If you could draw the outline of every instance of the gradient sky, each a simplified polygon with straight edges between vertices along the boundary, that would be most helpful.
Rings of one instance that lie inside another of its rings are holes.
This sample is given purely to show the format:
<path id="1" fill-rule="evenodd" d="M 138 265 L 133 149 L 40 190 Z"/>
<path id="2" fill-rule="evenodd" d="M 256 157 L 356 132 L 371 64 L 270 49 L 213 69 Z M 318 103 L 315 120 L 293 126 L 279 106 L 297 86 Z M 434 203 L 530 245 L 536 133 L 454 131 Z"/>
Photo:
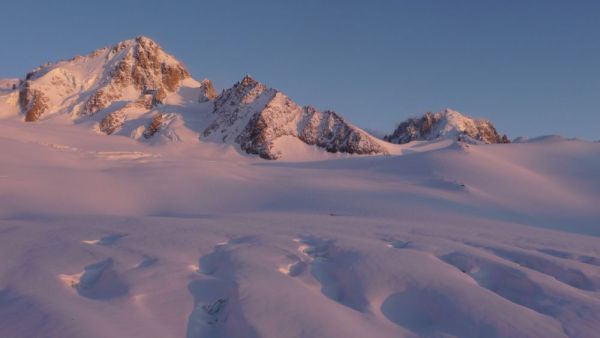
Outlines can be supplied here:
<path id="1" fill-rule="evenodd" d="M 556 133 L 570 137 L 600 140 L 600 1 L 533 0 L 475 1 L 420 0 L 410 1 L 346 1 L 304 0 L 241 1 L 214 0 L 208 1 L 98 0 L 94 1 L 38 0 L 4 1 L 0 13 L 0 78 L 20 77 L 39 64 L 77 55 L 139 35 L 146 35 L 154 39 L 186 65 L 196 79 L 210 78 L 219 89 L 228 87 L 248 73 L 258 80 L 283 91 L 300 104 L 312 104 L 319 108 L 336 110 L 361 127 L 387 132 L 407 117 L 448 107 L 470 115 L 488 118 L 511 137 L 522 135 L 532 136 Z"/>

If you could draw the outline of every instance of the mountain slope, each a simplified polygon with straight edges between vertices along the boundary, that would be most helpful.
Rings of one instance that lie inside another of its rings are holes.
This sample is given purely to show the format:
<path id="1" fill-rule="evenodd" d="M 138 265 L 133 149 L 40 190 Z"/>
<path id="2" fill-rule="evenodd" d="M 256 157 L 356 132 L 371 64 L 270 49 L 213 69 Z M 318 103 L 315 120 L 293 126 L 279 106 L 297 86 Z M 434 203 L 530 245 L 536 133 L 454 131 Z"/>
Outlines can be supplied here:
<path id="1" fill-rule="evenodd" d="M 349 123 L 336 113 L 329 111 L 321 112 L 312 107 L 301 107 L 280 91 L 267 87 L 249 76 L 245 76 L 242 81 L 238 82 L 231 88 L 224 91 L 215 99 L 213 113 L 214 119 L 202 133 L 208 139 L 239 144 L 241 149 L 251 154 L 256 154 L 265 159 L 276 159 L 281 157 L 281 152 L 274 147 L 276 139 L 286 136 L 292 136 L 309 145 L 314 145 L 323 148 L 329 152 L 341 152 L 353 154 L 387 154 L 387 150 L 367 133 Z"/>
<path id="2" fill-rule="evenodd" d="M 69 60 L 41 66 L 27 74 L 25 81 L 19 86 L 19 104 L 26 121 L 36 121 L 46 116 L 57 113 L 67 113 L 74 117 L 90 115 L 108 107 L 120 100 L 136 100 L 148 95 L 153 104 L 162 103 L 168 93 L 176 92 L 184 79 L 190 78 L 190 75 L 183 65 L 173 57 L 162 50 L 158 44 L 146 37 L 141 36 L 135 39 L 124 41 L 113 46 L 100 49 L 85 56 L 79 56 Z"/>
<path id="3" fill-rule="evenodd" d="M 510 143 L 506 135 L 500 135 L 489 121 L 481 119 L 475 119 L 449 109 L 433 114 L 429 112 L 419 118 L 412 118 L 400 124 L 392 134 L 384 137 L 387 142 L 402 144 L 417 140 L 434 140 L 444 138 L 448 138 L 475 143 L 479 142 L 488 144 L 499 143 Z"/>
<path id="4" fill-rule="evenodd" d="M 149 38 L 141 36 L 134 39 L 126 40 L 109 47 L 102 48 L 84 56 L 78 56 L 71 59 L 43 65 L 28 73 L 23 80 L 1 80 L 0 85 L 0 118 L 22 118 L 27 122 L 56 119 L 77 127 L 87 128 L 102 134 L 126 136 L 143 141 L 148 139 L 153 143 L 165 141 L 182 140 L 182 135 L 187 134 L 186 139 L 197 142 L 198 135 L 184 126 L 181 112 L 189 108 L 187 103 L 199 101 L 199 95 L 214 96 L 214 89 L 207 79 L 201 83 L 194 80 L 181 62 L 166 52 L 155 42 Z"/>
<path id="5" fill-rule="evenodd" d="M 183 140 L 181 134 L 202 134 L 201 141 L 231 144 L 249 154 L 255 154 L 266 159 L 276 159 L 287 153 L 296 151 L 277 142 L 284 137 L 289 137 L 303 144 L 320 148 L 332 153 L 367 154 L 388 154 L 385 144 L 346 121 L 343 117 L 331 111 L 322 112 L 310 107 L 301 107 L 280 91 L 267 87 L 248 76 L 219 95 L 208 78 L 199 82 L 193 79 L 182 63 L 164 51 L 157 43 L 146 37 L 142 36 L 100 49 L 87 55 L 41 66 L 28 73 L 24 80 L 6 80 L 0 83 L 0 111 L 2 117 L 20 114 L 28 123 L 64 115 L 103 134 L 128 136 L 138 140 L 154 139 L 156 135 L 168 135 L 165 140 Z"/>

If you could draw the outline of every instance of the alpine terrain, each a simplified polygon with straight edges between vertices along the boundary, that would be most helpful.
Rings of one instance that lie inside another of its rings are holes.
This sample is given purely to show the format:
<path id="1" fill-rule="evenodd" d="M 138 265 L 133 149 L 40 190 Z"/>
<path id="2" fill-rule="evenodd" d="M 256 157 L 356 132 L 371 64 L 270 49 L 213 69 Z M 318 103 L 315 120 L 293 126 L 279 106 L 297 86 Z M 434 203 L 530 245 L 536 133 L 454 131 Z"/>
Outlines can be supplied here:
<path id="1" fill-rule="evenodd" d="M 293 99 L 247 75 L 227 89 L 216 88 L 210 80 L 190 73 L 183 63 L 143 35 L 69 60 L 45 64 L 18 78 L 0 81 L 0 338 L 37 337 L 62 338 L 149 337 L 225 338 L 340 337 L 560 337 L 595 338 L 600 330 L 600 143 L 557 136 L 521 137 L 512 142 L 487 120 L 475 119 L 449 109 L 405 121 L 380 140 L 332 110 L 296 104 Z"/>

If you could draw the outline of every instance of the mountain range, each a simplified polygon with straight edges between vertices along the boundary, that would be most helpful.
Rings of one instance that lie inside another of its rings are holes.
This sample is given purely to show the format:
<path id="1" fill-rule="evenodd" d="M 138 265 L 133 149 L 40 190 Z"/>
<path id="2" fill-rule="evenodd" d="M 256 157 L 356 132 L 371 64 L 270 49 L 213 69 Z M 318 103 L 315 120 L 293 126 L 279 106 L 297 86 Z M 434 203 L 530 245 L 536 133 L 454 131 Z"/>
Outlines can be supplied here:
<path id="1" fill-rule="evenodd" d="M 296 104 L 291 97 L 246 75 L 229 88 L 217 90 L 208 78 L 194 78 L 185 66 L 149 38 L 139 37 L 69 60 L 43 65 L 20 78 L 0 81 L 0 338 L 42 337 L 47 338 L 164 337 L 211 338 L 363 337 L 392 338 L 436 337 L 487 338 L 515 337 L 574 338 L 598 337 L 600 321 L 600 143 L 552 136 L 508 139 L 487 120 L 473 118 L 448 109 L 411 118 L 386 135 L 371 133 L 352 124 L 339 113 Z"/>
<path id="2" fill-rule="evenodd" d="M 280 90 L 269 87 L 248 75 L 231 87 L 218 94 L 209 79 L 195 80 L 183 64 L 148 37 L 141 36 L 93 51 L 87 55 L 43 65 L 26 74 L 23 79 L 0 80 L 0 118 L 17 117 L 27 122 L 43 123 L 47 120 L 62 117 L 71 123 L 82 124 L 99 133 L 109 135 L 123 135 L 145 142 L 196 141 L 231 144 L 243 152 L 267 159 L 278 159 L 285 155 L 292 156 L 298 144 L 313 146 L 331 153 L 343 153 L 363 155 L 390 155 L 392 144 L 400 144 L 421 140 L 452 139 L 472 143 L 509 143 L 507 136 L 499 134 L 489 121 L 475 119 L 449 109 L 436 113 L 427 113 L 422 117 L 410 119 L 398 125 L 394 132 L 380 139 L 351 123 L 340 114 L 329 110 L 320 110 L 311 106 L 300 106 Z"/>

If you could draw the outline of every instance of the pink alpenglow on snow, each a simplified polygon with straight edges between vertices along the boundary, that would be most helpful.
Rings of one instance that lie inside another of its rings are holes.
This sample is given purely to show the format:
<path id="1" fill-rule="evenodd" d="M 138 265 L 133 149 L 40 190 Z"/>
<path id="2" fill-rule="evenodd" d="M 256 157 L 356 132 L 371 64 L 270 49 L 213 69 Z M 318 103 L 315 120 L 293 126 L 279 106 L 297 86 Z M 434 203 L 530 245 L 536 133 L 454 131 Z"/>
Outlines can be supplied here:
<path id="1" fill-rule="evenodd" d="M 449 110 L 406 121 L 382 140 L 353 124 L 339 113 L 296 104 L 289 96 L 248 76 L 219 92 L 209 80 L 196 81 L 183 64 L 147 37 L 138 37 L 70 60 L 44 65 L 20 79 L 0 80 L 0 337 L 185 337 L 190 338 L 337 337 L 596 337 L 600 329 L 600 143 L 557 137 L 521 138 L 512 143 L 489 122 Z"/>

